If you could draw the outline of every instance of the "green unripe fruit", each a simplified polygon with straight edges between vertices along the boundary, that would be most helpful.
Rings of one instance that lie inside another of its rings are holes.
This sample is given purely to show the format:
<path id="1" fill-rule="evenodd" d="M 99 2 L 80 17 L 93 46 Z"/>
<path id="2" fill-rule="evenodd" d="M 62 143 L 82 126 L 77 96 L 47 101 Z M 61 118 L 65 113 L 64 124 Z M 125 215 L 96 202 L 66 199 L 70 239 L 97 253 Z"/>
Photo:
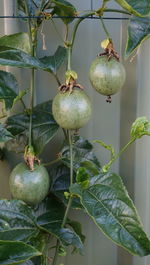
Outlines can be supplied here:
<path id="1" fill-rule="evenodd" d="M 125 81 L 126 73 L 125 74 L 125 69 L 122 63 L 119 62 L 116 58 L 112 57 L 108 61 L 108 56 L 103 55 L 96 58 L 92 63 L 90 67 L 90 70 L 89 75 L 92 86 L 96 89 L 97 92 L 103 95 L 110 96 L 116 94 L 122 87 Z"/>
<path id="2" fill-rule="evenodd" d="M 91 103 L 89 98 L 85 93 L 83 90 L 78 89 L 74 89 L 72 93 L 68 91 L 64 93 L 60 92 L 56 95 L 53 101 L 52 107 L 52 111 L 55 119 L 56 121 L 60 126 L 61 127 L 65 129 L 74 130 L 78 129 L 82 127 L 87 123 L 91 116 L 92 110 Z"/>
<path id="3" fill-rule="evenodd" d="M 45 167 L 41 165 L 35 165 L 35 170 L 31 171 L 25 163 L 19 163 L 12 171 L 10 177 L 10 183 L 9 181 L 10 186 L 10 190 L 13 197 L 13 198 L 21 200 L 30 205 L 35 205 L 39 203 L 45 198 L 48 193 L 49 188 L 50 184 L 50 180 L 49 175 Z"/>

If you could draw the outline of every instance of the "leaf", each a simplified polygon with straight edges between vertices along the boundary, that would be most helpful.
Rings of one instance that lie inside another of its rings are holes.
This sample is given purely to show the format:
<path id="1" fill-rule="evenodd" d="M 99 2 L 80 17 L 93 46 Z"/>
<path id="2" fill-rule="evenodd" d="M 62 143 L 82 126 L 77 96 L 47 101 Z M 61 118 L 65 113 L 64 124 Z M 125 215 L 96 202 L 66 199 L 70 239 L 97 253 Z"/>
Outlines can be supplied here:
<path id="1" fill-rule="evenodd" d="M 128 38 L 125 53 L 125 58 L 128 58 L 144 41 L 150 37 L 150 17 L 141 18 L 139 17 L 132 16 L 129 23 L 128 28 Z"/>
<path id="2" fill-rule="evenodd" d="M 75 136 L 74 139 L 73 151 L 74 159 L 74 170 L 76 170 L 80 167 L 83 162 L 87 161 L 91 161 L 98 167 L 96 168 L 100 168 L 100 164 L 98 160 L 93 151 L 93 147 L 91 143 L 87 140 L 79 136 Z M 62 162 L 69 167 L 70 167 L 70 155 L 69 146 L 65 144 L 61 152 L 62 154 Z"/>
<path id="3" fill-rule="evenodd" d="M 2 46 L 0 46 L 0 65 L 5 65 L 22 68 L 29 68 L 40 69 L 56 74 L 56 72 L 64 61 L 66 57 L 66 49 L 63 47 L 59 46 L 54 55 L 52 56 L 46 56 L 40 59 L 33 57 L 26 53 L 18 49 L 14 49 Z"/>
<path id="4" fill-rule="evenodd" d="M 38 230 L 35 222 L 36 222 L 32 209 L 26 205 L 26 204 L 21 201 L 15 200 L 0 200 L 0 240 L 11 241 L 26 241 L 33 236 L 37 234 Z"/>
<path id="5" fill-rule="evenodd" d="M 51 0 L 26 0 L 27 2 L 28 7 L 29 9 L 29 13 L 31 16 L 36 15 L 38 10 L 44 11 L 44 10 L 46 7 L 49 8 L 51 3 Z M 17 8 L 19 12 L 19 14 L 23 16 L 27 15 L 26 11 L 25 2 L 26 1 L 21 0 L 17 0 Z"/>
<path id="6" fill-rule="evenodd" d="M 41 254 L 41 253 L 31 246 L 26 244 L 22 242 L 8 241 L 0 241 L 0 265 L 8 265 L 19 264 L 33 257 L 42 255 Z"/>
<path id="7" fill-rule="evenodd" d="M 78 222 L 73 220 L 70 220 L 66 223 L 68 224 L 73 228 L 76 233 L 80 238 L 83 244 L 85 241 L 85 237 L 86 239 L 85 235 L 83 235 L 82 231 L 82 227 L 81 223 Z"/>
<path id="8" fill-rule="evenodd" d="M 5 106 L 5 109 L 8 110 L 12 108 L 14 100 L 17 96 L 18 95 L 14 92 L 19 90 L 17 81 L 14 76 L 10 73 L 0 70 L 0 101 L 4 102 Z"/>
<path id="9" fill-rule="evenodd" d="M 137 0 L 115 0 L 119 5 L 128 11 L 132 14 L 136 15 L 134 16 L 139 16 L 143 17 L 149 15 L 150 13 L 150 1 L 148 0 L 141 0 L 143 1 Z"/>
<path id="10" fill-rule="evenodd" d="M 64 206 L 62 204 L 52 197 L 51 197 L 47 199 L 46 203 L 41 215 L 37 218 L 37 222 L 40 228 L 41 227 L 45 231 L 53 235 L 59 239 L 63 246 L 67 246 L 72 245 L 75 247 L 82 253 L 83 249 L 83 246 L 81 241 L 78 235 L 73 231 L 67 228 L 62 228 L 62 224 L 64 216 L 65 210 Z"/>
<path id="11" fill-rule="evenodd" d="M 33 143 L 36 154 L 37 154 L 41 153 L 44 147 L 55 135 L 59 127 L 56 123 L 53 117 L 52 112 L 52 101 L 47 101 L 36 106 L 33 111 Z M 6 127 L 8 131 L 12 133 L 13 137 L 18 135 L 23 134 L 28 136 L 29 121 L 30 119 L 29 115 L 26 113 L 22 113 L 9 117 L 6 123 Z"/>
<path id="12" fill-rule="evenodd" d="M 59 46 L 56 51 L 54 55 L 52 56 L 46 56 L 40 59 L 40 60 L 43 64 L 47 70 L 48 72 L 48 68 L 50 72 L 56 74 L 57 71 L 66 58 L 67 56 L 67 52 L 65 47 Z"/>
<path id="13" fill-rule="evenodd" d="M 81 185 L 82 188 L 84 189 L 89 187 L 89 180 L 90 176 L 89 175 L 84 167 L 80 167 L 77 171 L 76 178 L 76 182 Z"/>
<path id="14" fill-rule="evenodd" d="M 130 134 L 132 139 L 136 138 L 135 139 L 141 138 L 144 135 L 150 135 L 150 130 L 149 132 L 150 124 L 147 118 L 148 117 L 139 117 L 139 119 L 138 117 L 132 125 Z"/>
<path id="15" fill-rule="evenodd" d="M 31 54 L 31 50 L 30 45 L 29 37 L 28 33 L 22 32 L 13 34 L 9 35 L 6 35 L 0 38 L 0 46 L 5 47 L 11 48 L 14 49 L 18 49 L 29 54 Z"/>
<path id="16" fill-rule="evenodd" d="M 51 192 L 58 198 L 67 206 L 68 201 L 63 193 L 69 191 L 70 181 L 70 169 L 64 165 L 62 164 L 60 164 L 55 167 L 51 168 L 50 172 L 49 173 L 51 180 L 52 178 Z M 73 199 L 71 207 L 75 209 L 82 209 L 82 206 L 78 198 L 73 198 Z M 74 175 L 74 179 L 75 181 L 75 177 Z"/>
<path id="17" fill-rule="evenodd" d="M 13 139 L 13 135 L 3 126 L 5 125 L 0 124 L 0 142 L 6 142 L 12 139 Z"/>
<path id="18" fill-rule="evenodd" d="M 147 237 L 143 229 L 136 210 L 134 205 L 129 196 L 122 182 L 120 177 L 115 174 L 110 173 L 108 174 L 103 174 L 98 178 L 94 185 L 85 190 L 81 190 L 81 188 L 78 184 L 74 184 L 71 191 L 73 191 L 80 196 L 81 202 L 87 213 L 93 220 L 100 230 L 102 230 L 104 233 L 106 235 L 116 243 L 124 248 L 134 255 L 145 256 L 150 254 L 150 242 Z"/>
<path id="19" fill-rule="evenodd" d="M 0 46 L 0 65 L 5 65 L 17 67 L 24 68 L 30 68 L 41 69 L 46 70 L 44 66 L 37 58 L 33 57 L 26 53 L 22 51 L 17 49 L 13 49 L 5 47 Z"/>
<path id="20" fill-rule="evenodd" d="M 92 178 L 96 176 L 97 175 L 99 175 L 99 171 L 97 166 L 96 165 L 96 164 L 91 161 L 88 160 L 86 161 L 81 162 L 81 167 L 84 167 L 90 176 Z"/>
<path id="21" fill-rule="evenodd" d="M 35 15 L 35 12 L 36 10 L 39 6 L 39 0 L 26 0 L 29 11 L 29 13 L 31 16 Z M 17 0 L 17 10 L 19 11 L 19 15 L 23 15 L 23 16 L 27 15 L 26 10 L 25 1 L 19 0 Z"/>
<path id="22" fill-rule="evenodd" d="M 59 16 L 61 16 L 64 23 L 67 24 L 73 21 L 74 18 L 72 18 L 76 16 L 77 12 L 76 8 L 69 2 L 65 0 L 52 0 L 52 1 L 55 5 L 54 12 Z M 64 18 L 65 16 L 72 17 L 70 18 Z"/>

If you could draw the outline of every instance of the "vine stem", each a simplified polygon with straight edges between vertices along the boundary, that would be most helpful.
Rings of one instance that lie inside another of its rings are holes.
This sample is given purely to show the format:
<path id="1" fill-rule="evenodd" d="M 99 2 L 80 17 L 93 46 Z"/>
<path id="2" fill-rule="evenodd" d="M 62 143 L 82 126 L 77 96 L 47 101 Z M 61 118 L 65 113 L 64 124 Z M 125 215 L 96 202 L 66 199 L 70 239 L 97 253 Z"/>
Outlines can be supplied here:
<path id="1" fill-rule="evenodd" d="M 96 10 L 89 11 L 86 15 L 85 13 L 81 18 L 79 18 L 75 24 L 73 31 L 73 34 L 71 42 L 71 47 L 73 48 L 74 43 L 78 27 L 81 22 L 88 17 L 96 14 L 101 11 L 101 7 L 100 9 Z M 112 12 L 124 14 L 129 15 L 130 15 L 132 14 L 128 12 L 123 10 L 115 9 L 111 9 L 105 8 L 103 11 L 103 13 L 108 12 Z"/>
<path id="2" fill-rule="evenodd" d="M 134 142 L 135 142 L 136 138 L 134 138 L 130 140 L 121 150 L 118 154 L 117 153 L 111 161 L 110 159 L 110 162 L 104 166 L 102 170 L 103 172 L 108 171 L 112 164 L 121 156 L 124 151 L 126 151 L 127 148 Z"/>
<path id="3" fill-rule="evenodd" d="M 70 157 L 70 185 L 74 184 L 73 183 L 73 147 L 72 138 L 72 134 L 70 130 L 68 130 L 69 141 Z M 70 195 L 68 203 L 66 209 L 62 223 L 61 228 L 64 228 L 66 223 L 70 208 L 71 208 L 72 200 L 72 196 Z M 58 239 L 57 242 L 55 254 L 54 256 L 52 265 L 57 265 L 57 261 L 59 252 L 59 249 L 60 243 Z"/>
<path id="4" fill-rule="evenodd" d="M 34 102 L 34 98 L 35 82 L 35 70 L 36 69 L 32 68 L 31 73 L 31 78 L 30 95 L 30 104 L 29 102 L 30 108 L 30 114 L 29 131 L 29 146 L 33 145 L 32 144 L 32 128 L 33 118 L 32 118 Z M 35 26 L 33 29 L 33 33 L 32 31 L 32 27 L 31 23 L 30 18 L 28 18 L 28 24 L 29 36 L 31 52 L 31 54 L 34 58 L 36 52 L 36 48 L 37 34 L 37 29 Z M 30 16 L 29 8 L 28 7 L 27 0 L 25 2 L 26 6 L 26 10 L 28 17 Z"/>
<path id="5" fill-rule="evenodd" d="M 47 163 L 44 163 L 41 165 L 45 166 L 49 166 L 59 162 L 62 160 L 62 156 L 61 158 L 58 158 L 54 160 Z"/>

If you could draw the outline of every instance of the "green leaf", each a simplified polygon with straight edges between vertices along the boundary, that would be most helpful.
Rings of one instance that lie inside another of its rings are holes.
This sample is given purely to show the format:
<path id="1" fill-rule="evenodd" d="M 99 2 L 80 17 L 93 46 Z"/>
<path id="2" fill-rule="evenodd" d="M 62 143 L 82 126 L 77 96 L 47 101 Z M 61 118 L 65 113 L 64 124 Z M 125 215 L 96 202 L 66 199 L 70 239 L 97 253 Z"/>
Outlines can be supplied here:
<path id="1" fill-rule="evenodd" d="M 35 222 L 36 222 L 32 209 L 26 205 L 26 204 L 21 201 L 15 200 L 0 200 L 0 240 L 11 241 L 26 241 L 33 236 L 35 236 L 38 232 L 38 230 Z"/>
<path id="2" fill-rule="evenodd" d="M 81 223 L 78 222 L 73 220 L 68 220 L 67 224 L 69 224 L 80 238 L 83 244 L 85 241 L 85 237 L 86 239 L 85 235 L 83 235 L 82 231 L 82 227 Z"/>
<path id="3" fill-rule="evenodd" d="M 74 18 L 63 18 L 64 16 L 75 17 L 77 13 L 77 11 L 75 7 L 69 2 L 65 0 L 52 0 L 52 1 L 55 5 L 54 12 L 59 16 L 61 16 L 64 23 L 67 24 L 73 21 Z"/>
<path id="4" fill-rule="evenodd" d="M 41 153 L 44 147 L 55 135 L 58 130 L 59 126 L 56 123 L 53 117 L 52 112 L 52 101 L 47 101 L 36 106 L 33 111 L 33 143 L 36 154 L 37 154 Z M 27 135 L 28 137 L 28 131 L 30 118 L 28 114 L 24 113 L 20 113 L 22 114 L 15 115 L 8 118 L 6 125 L 7 130 L 12 133 L 13 136 L 22 135 Z"/>
<path id="5" fill-rule="evenodd" d="M 97 175 L 99 175 L 99 171 L 97 166 L 96 165 L 96 164 L 91 161 L 88 160 L 86 161 L 81 162 L 81 167 L 84 167 L 90 176 L 92 178 Z"/>
<path id="6" fill-rule="evenodd" d="M 51 0 L 26 0 L 27 2 L 27 4 L 29 9 L 29 13 L 31 16 L 36 15 L 39 10 L 44 11 L 45 8 L 49 8 L 51 3 Z M 17 8 L 19 12 L 19 14 L 23 16 L 27 15 L 26 11 L 25 2 L 26 1 L 21 0 L 17 0 Z"/>
<path id="7" fill-rule="evenodd" d="M 22 51 L 17 49 L 13 49 L 5 47 L 0 46 L 0 65 L 5 65 L 17 67 L 24 68 L 30 68 L 41 69 L 46 70 L 44 66 L 37 58 L 33 57 L 26 53 Z"/>
<path id="8" fill-rule="evenodd" d="M 5 65 L 22 68 L 29 68 L 40 69 L 56 74 L 56 72 L 64 61 L 66 57 L 66 48 L 59 46 L 54 55 L 52 56 L 46 56 L 40 59 L 33 57 L 26 53 L 18 49 L 13 49 L 8 47 L 0 46 L 0 65 Z"/>
<path id="9" fill-rule="evenodd" d="M 94 163 L 97 167 L 98 169 L 100 168 L 100 164 L 98 160 L 93 151 L 93 147 L 91 143 L 87 140 L 79 136 L 75 136 L 74 139 L 73 151 L 74 159 L 74 170 L 76 170 L 81 166 L 82 166 L 81 164 L 86 161 L 90 161 Z M 70 154 L 69 147 L 68 145 L 64 145 L 63 149 L 61 150 L 62 158 L 62 162 L 69 167 L 70 167 Z"/>
<path id="10" fill-rule="evenodd" d="M 144 135 L 150 135 L 150 130 L 149 132 L 150 124 L 147 118 L 148 117 L 139 117 L 139 119 L 138 117 L 132 125 L 130 134 L 132 139 L 136 138 L 135 139 L 141 138 Z"/>
<path id="11" fill-rule="evenodd" d="M 83 250 L 83 246 L 81 240 L 77 234 L 73 231 L 67 228 L 61 228 L 63 220 L 65 211 L 63 204 L 62 204 L 52 197 L 51 197 L 47 199 L 45 206 L 42 213 L 37 219 L 37 224 L 38 222 L 39 227 L 45 231 L 53 235 L 60 240 L 60 241 L 63 246 L 67 246 L 72 245 L 78 249 L 81 254 Z"/>
<path id="12" fill-rule="evenodd" d="M 31 246 L 26 244 L 22 242 L 8 241 L 0 241 L 0 265 L 8 265 L 19 264 L 33 257 L 42 255 L 41 254 L 41 253 Z"/>
<path id="13" fill-rule="evenodd" d="M 14 49 L 18 49 L 24 52 L 31 54 L 31 50 L 30 45 L 29 37 L 28 33 L 22 32 L 20 33 L 13 34 L 9 35 L 6 35 L 0 38 L 0 46 L 5 47 L 11 48 Z"/>
<path id="14" fill-rule="evenodd" d="M 84 189 L 89 187 L 89 180 L 90 176 L 89 175 L 84 167 L 80 167 L 77 171 L 76 178 L 76 182 L 81 185 L 82 188 Z"/>
<path id="15" fill-rule="evenodd" d="M 70 181 L 70 169 L 64 165 L 62 164 L 60 164 L 55 167 L 51 168 L 50 172 L 49 173 L 52 180 L 51 191 L 55 196 L 67 206 L 68 201 L 65 196 L 64 193 L 69 191 Z M 72 204 L 71 207 L 75 209 L 81 209 L 83 208 L 78 198 L 73 198 Z M 75 180 L 75 175 L 74 177 L 74 182 Z"/>
<path id="16" fill-rule="evenodd" d="M 14 92 L 19 90 L 17 81 L 13 75 L 11 73 L 0 70 L 0 101 L 4 102 L 5 108 L 7 110 L 11 109 L 13 105 L 14 100 L 17 96 L 18 95 Z"/>
<path id="17" fill-rule="evenodd" d="M 150 14 L 150 1 L 148 0 L 141 0 L 143 1 L 137 0 L 115 0 L 119 5 L 128 11 L 132 14 L 136 15 L 137 16 L 146 16 Z"/>
<path id="18" fill-rule="evenodd" d="M 46 56 L 40 59 L 40 60 L 43 64 L 47 70 L 48 72 L 48 70 L 52 73 L 56 74 L 57 71 L 64 61 L 66 59 L 67 55 L 67 51 L 65 47 L 59 46 L 56 51 L 54 55 L 52 56 Z"/>
<path id="19" fill-rule="evenodd" d="M 136 211 L 135 207 L 128 194 L 124 186 L 120 177 L 115 174 L 110 173 L 101 175 L 97 180 L 94 185 L 85 190 L 81 190 L 81 188 L 76 183 L 76 187 L 72 187 L 72 192 L 73 190 L 81 197 L 81 202 L 87 213 L 93 220 L 100 230 L 102 230 L 104 233 L 106 235 L 116 243 L 124 248 L 134 255 L 145 256 L 150 254 L 150 242 L 145 233 L 142 226 Z"/>
<path id="20" fill-rule="evenodd" d="M 132 16 L 134 17 L 131 17 L 128 27 L 128 38 L 125 53 L 125 57 L 128 58 L 132 53 L 134 51 L 147 39 L 150 37 L 150 17 L 147 17 L 143 18 Z"/>
<path id="21" fill-rule="evenodd" d="M 6 142 L 12 139 L 13 139 L 13 135 L 3 126 L 5 125 L 0 124 L 0 142 Z"/>

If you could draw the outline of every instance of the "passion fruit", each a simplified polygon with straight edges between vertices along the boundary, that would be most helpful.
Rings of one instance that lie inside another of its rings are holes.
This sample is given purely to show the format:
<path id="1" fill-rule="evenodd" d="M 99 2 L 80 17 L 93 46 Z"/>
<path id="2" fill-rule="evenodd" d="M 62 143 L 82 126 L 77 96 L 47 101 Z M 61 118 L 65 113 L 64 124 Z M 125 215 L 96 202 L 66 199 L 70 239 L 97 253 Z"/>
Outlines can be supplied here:
<path id="1" fill-rule="evenodd" d="M 50 184 L 50 180 L 49 175 L 45 167 L 41 165 L 34 165 L 35 169 L 32 172 L 25 163 L 19 163 L 13 170 L 11 173 L 10 178 L 10 182 L 9 180 L 11 195 L 12 193 L 13 198 L 21 200 L 30 205 L 35 205 L 41 202 L 46 196 L 48 192 Z"/>
<path id="2" fill-rule="evenodd" d="M 70 91 L 66 91 L 65 93 L 59 92 L 55 97 L 53 101 L 52 108 L 53 115 L 56 121 L 62 128 L 70 130 L 76 130 L 82 127 L 87 123 L 91 116 L 92 110 L 91 103 L 89 98 L 85 93 L 84 91 L 80 89 L 74 88 L 72 92 L 70 94 Z"/>
<path id="3" fill-rule="evenodd" d="M 99 93 L 103 95 L 110 96 L 116 94 L 122 87 L 125 81 L 126 74 L 125 69 L 122 63 L 120 63 L 115 57 L 111 57 L 109 60 L 107 55 L 103 55 L 98 57 L 92 62 L 92 63 L 90 67 L 89 76 L 92 85 L 96 90 Z"/>

